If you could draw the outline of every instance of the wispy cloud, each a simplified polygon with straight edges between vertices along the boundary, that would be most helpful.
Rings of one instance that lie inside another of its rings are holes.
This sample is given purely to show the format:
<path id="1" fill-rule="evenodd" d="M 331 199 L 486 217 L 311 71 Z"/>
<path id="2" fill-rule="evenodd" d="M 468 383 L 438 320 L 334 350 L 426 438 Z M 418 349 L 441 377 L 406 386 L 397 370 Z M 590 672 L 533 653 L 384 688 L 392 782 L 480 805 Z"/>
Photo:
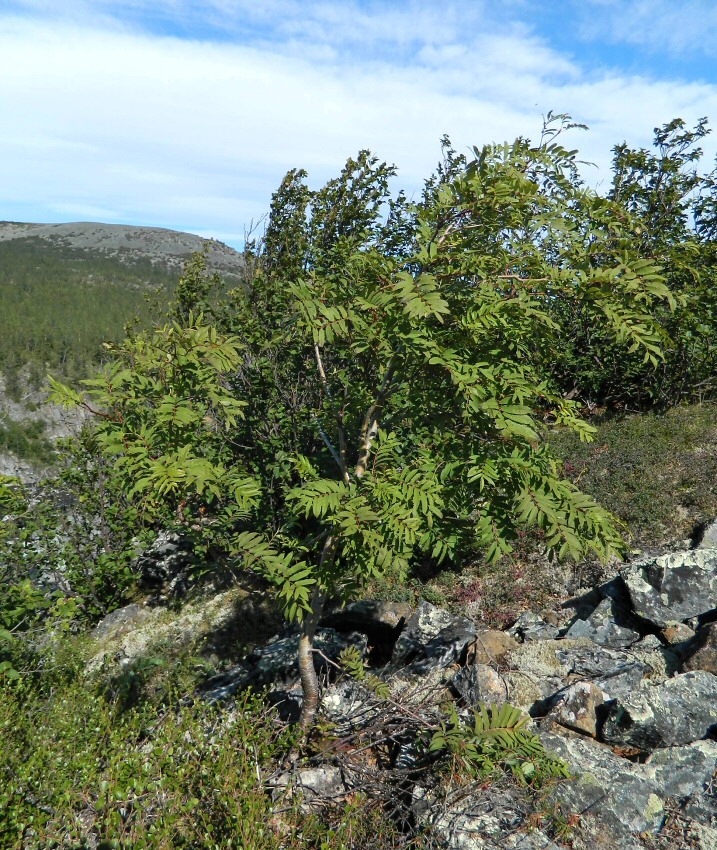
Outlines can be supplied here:
<path id="1" fill-rule="evenodd" d="M 437 161 L 439 138 L 447 132 L 459 148 L 539 133 L 541 116 L 552 108 L 592 124 L 592 132 L 574 140 L 588 158 L 606 166 L 614 143 L 649 144 L 652 128 L 680 114 L 688 120 L 717 111 L 717 88 L 712 84 L 663 80 L 619 73 L 590 73 L 575 54 L 560 51 L 523 14 L 520 0 L 504 4 L 514 17 L 499 26 L 483 3 L 465 0 L 383 3 L 214 0 L 199 4 L 185 0 L 62 0 L 7 0 L 0 15 L 0 76 L 0 113 L 5 117 L 0 143 L 0 217 L 45 220 L 92 217 L 189 229 L 239 244 L 249 221 L 257 219 L 268 207 L 271 193 L 289 167 L 306 166 L 315 185 L 335 174 L 349 155 L 366 146 L 401 169 L 398 184 L 416 192 Z"/>
<path id="2" fill-rule="evenodd" d="M 579 33 L 582 39 L 588 40 L 635 45 L 653 53 L 680 55 L 717 55 L 717 7 L 712 0 L 618 0 L 587 0 L 580 4 Z"/>

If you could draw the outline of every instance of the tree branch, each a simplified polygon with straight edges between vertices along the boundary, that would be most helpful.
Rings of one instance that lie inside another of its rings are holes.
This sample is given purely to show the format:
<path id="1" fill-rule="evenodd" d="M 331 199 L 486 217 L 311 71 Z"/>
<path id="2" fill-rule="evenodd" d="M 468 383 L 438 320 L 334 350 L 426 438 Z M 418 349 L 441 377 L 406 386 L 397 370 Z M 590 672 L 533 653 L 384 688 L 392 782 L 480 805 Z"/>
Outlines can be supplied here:
<path id="1" fill-rule="evenodd" d="M 359 457 L 355 471 L 356 478 L 360 479 L 365 473 L 370 455 L 372 444 L 378 432 L 379 416 L 390 390 L 397 365 L 399 352 L 397 350 L 392 356 L 385 375 L 374 402 L 368 410 L 364 419 L 360 434 L 360 442 Z"/>
<path id="2" fill-rule="evenodd" d="M 322 430 L 321 433 L 322 437 L 329 447 L 333 457 L 337 462 L 339 466 L 343 480 L 346 484 L 350 484 L 350 478 L 348 472 L 346 461 L 346 443 L 343 422 L 343 418 L 340 411 L 336 410 L 335 413 L 338 431 L 339 445 L 339 453 L 337 454 L 335 450 L 330 444 Z M 324 367 L 318 343 L 315 343 L 314 348 L 318 371 L 325 394 L 330 403 L 334 402 L 332 396 L 327 376 Z"/>

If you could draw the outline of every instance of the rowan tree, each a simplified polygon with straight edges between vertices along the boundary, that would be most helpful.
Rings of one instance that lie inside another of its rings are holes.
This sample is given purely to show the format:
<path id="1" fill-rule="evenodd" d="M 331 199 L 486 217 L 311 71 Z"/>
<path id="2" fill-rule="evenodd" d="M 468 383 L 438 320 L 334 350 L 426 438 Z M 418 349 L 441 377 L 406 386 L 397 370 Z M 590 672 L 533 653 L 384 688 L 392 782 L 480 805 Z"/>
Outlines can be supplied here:
<path id="1" fill-rule="evenodd" d="M 121 361 L 74 400 L 98 410 L 106 447 L 127 473 L 128 488 L 140 500 L 174 499 L 185 513 L 202 510 L 234 559 L 260 571 L 271 583 L 287 617 L 300 625 L 299 658 L 304 697 L 302 726 L 311 726 L 317 709 L 318 687 L 312 656 L 313 639 L 327 599 L 352 599 L 369 579 L 390 574 L 400 582 L 417 556 L 460 561 L 462 551 L 482 549 L 490 561 L 508 553 L 519 530 L 537 529 L 550 552 L 574 557 L 623 551 L 623 541 L 612 517 L 562 476 L 543 439 L 547 423 L 573 429 L 589 440 L 592 431 L 575 405 L 550 386 L 550 365 L 561 342 L 561 327 L 552 307 L 559 298 L 648 361 L 660 357 L 660 339 L 649 312 L 654 299 L 671 300 L 656 263 L 633 251 L 634 223 L 626 204 L 600 197 L 579 183 L 574 153 L 546 137 L 537 147 L 524 140 L 475 150 L 473 158 L 448 155 L 416 206 L 389 192 L 394 170 L 364 151 L 320 191 L 309 190 L 304 171 L 291 171 L 274 197 L 264 240 L 246 248 L 246 283 L 213 309 L 216 327 L 210 329 L 183 304 L 188 320 L 125 343 Z"/>

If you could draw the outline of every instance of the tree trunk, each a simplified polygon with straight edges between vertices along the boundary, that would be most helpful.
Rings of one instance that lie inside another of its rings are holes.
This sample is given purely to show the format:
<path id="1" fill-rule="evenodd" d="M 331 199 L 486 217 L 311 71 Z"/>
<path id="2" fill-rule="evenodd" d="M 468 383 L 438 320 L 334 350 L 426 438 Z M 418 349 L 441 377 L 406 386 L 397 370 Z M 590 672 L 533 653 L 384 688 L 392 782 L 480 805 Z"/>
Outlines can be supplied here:
<path id="1" fill-rule="evenodd" d="M 298 657 L 298 662 L 303 695 L 303 704 L 299 724 L 302 731 L 307 732 L 314 722 L 318 706 L 319 685 L 313 658 L 313 648 L 315 632 L 321 617 L 326 597 L 325 591 L 317 584 L 313 591 L 311 601 L 311 610 L 307 613 L 302 622 L 299 644 Z M 320 561 L 320 573 L 332 563 L 336 556 L 337 542 L 333 535 L 329 535 L 325 542 Z"/>
<path id="2" fill-rule="evenodd" d="M 299 640 L 298 659 L 299 669 L 303 695 L 303 702 L 301 715 L 299 723 L 301 729 L 306 733 L 313 724 L 318 709 L 319 685 L 313 658 L 313 648 L 315 632 L 322 613 L 324 597 L 320 591 L 315 590 L 312 596 L 312 611 L 306 615 L 303 621 Z"/>

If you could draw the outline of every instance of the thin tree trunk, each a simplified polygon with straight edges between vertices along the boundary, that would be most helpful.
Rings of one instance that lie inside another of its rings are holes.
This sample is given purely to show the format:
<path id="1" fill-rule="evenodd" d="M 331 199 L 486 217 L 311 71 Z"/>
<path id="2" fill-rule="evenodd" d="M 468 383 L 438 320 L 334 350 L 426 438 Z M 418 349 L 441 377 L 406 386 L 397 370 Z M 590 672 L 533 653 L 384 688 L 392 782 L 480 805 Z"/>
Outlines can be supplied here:
<path id="1" fill-rule="evenodd" d="M 327 594 L 317 585 L 314 589 L 311 600 L 311 611 L 306 614 L 302 623 L 299 641 L 298 662 L 303 695 L 303 703 L 299 726 L 304 732 L 308 731 L 313 724 L 318 709 L 319 685 L 313 658 L 313 650 L 315 633 L 322 614 Z M 329 535 L 325 542 L 322 552 L 320 565 L 321 569 L 329 566 L 336 556 L 337 542 L 333 535 Z"/>

